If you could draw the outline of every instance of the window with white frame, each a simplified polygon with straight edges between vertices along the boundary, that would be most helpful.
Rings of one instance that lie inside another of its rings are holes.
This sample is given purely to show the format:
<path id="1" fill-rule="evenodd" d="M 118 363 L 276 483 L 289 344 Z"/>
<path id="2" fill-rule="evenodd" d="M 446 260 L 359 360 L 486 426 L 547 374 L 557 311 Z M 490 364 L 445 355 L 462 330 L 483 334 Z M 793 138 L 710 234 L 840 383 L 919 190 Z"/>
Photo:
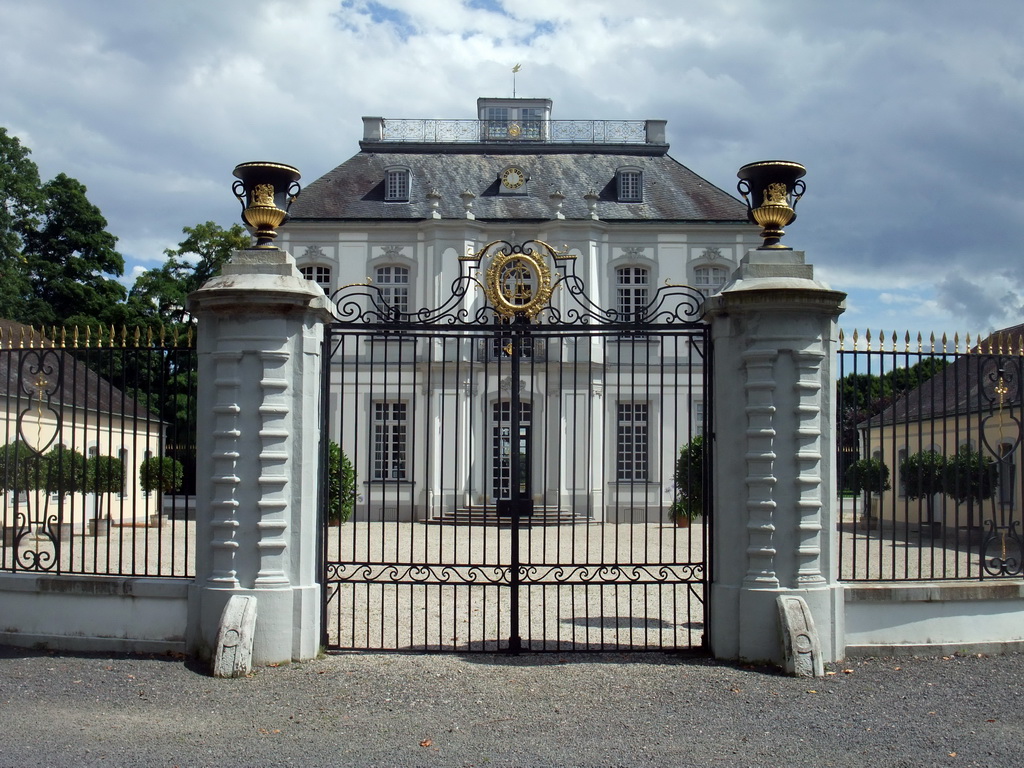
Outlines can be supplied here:
<path id="1" fill-rule="evenodd" d="M 385 201 L 392 202 L 408 202 L 410 198 L 410 175 L 408 169 L 400 168 L 395 169 L 388 169 L 386 172 L 385 187 Z"/>
<path id="2" fill-rule="evenodd" d="M 648 427 L 649 405 L 645 402 L 618 402 L 617 407 L 616 478 L 618 482 L 646 482 L 648 478 L 649 434 Z"/>
<path id="3" fill-rule="evenodd" d="M 706 297 L 718 292 L 728 279 L 728 271 L 726 268 L 713 266 L 699 266 L 694 269 L 695 287 L 703 293 Z"/>
<path id="4" fill-rule="evenodd" d="M 625 320 L 638 320 L 649 303 L 649 290 L 650 274 L 648 268 L 635 266 L 617 268 L 616 273 L 616 285 L 617 307 L 620 317 Z"/>
<path id="5" fill-rule="evenodd" d="M 407 476 L 406 456 L 407 450 L 407 403 L 392 401 L 378 401 L 373 403 L 373 446 L 371 476 L 373 480 L 405 480 Z"/>
<path id="6" fill-rule="evenodd" d="M 151 450 L 146 450 L 144 453 L 143 466 L 149 466 L 148 463 L 152 459 L 154 455 Z M 150 489 L 145 491 L 145 495 L 148 496 L 152 495 L 153 491 L 154 490 Z"/>
<path id="7" fill-rule="evenodd" d="M 388 311 L 394 316 L 407 315 L 409 311 L 409 295 L 410 269 L 404 266 L 386 265 L 378 267 L 375 272 L 375 283 L 378 288 L 383 311 Z"/>
<path id="8" fill-rule="evenodd" d="M 299 267 L 300 274 L 306 279 L 315 282 L 320 285 L 324 292 L 330 294 L 332 285 L 332 271 L 329 266 L 317 265 L 307 265 Z"/>
<path id="9" fill-rule="evenodd" d="M 704 399 L 697 399 L 692 402 L 690 414 L 691 416 L 691 426 L 690 433 L 691 437 L 704 434 Z"/>
<path id="10" fill-rule="evenodd" d="M 121 463 L 122 478 L 121 479 L 121 487 L 118 496 L 125 497 L 129 495 L 129 451 L 123 447 L 118 450 L 118 458 Z"/>
<path id="11" fill-rule="evenodd" d="M 617 173 L 617 184 L 618 200 L 622 202 L 641 202 L 643 198 L 642 172 L 638 169 L 620 169 Z"/>

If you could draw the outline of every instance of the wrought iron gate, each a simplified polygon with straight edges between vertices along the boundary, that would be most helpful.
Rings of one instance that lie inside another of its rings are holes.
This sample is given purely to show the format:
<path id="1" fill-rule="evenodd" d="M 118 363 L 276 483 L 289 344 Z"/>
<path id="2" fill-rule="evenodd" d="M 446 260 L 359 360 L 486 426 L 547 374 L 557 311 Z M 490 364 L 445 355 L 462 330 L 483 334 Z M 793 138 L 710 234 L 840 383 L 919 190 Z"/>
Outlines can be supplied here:
<path id="1" fill-rule="evenodd" d="M 707 498 L 708 461 L 678 462 L 681 449 L 707 429 L 710 370 L 706 327 L 697 321 L 702 294 L 688 287 L 667 285 L 649 294 L 632 289 L 608 310 L 591 301 L 570 257 L 537 240 L 518 245 L 498 241 L 460 260 L 460 270 L 442 307 L 410 311 L 382 288 L 369 283 L 343 288 L 334 297 L 343 320 L 327 330 L 324 435 L 339 443 L 342 457 L 325 476 L 323 488 L 333 485 L 334 519 L 324 527 L 324 635 L 328 648 L 476 651 L 654 649 L 692 648 L 702 645 L 708 619 L 705 598 L 710 509 L 692 507 Z"/>

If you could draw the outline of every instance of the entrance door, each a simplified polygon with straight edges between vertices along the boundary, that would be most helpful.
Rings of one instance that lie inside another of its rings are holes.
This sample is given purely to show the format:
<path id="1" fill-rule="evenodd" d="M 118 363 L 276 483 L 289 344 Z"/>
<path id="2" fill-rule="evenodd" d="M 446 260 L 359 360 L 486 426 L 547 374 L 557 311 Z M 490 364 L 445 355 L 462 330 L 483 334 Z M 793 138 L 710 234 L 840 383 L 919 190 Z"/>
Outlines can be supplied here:
<path id="1" fill-rule="evenodd" d="M 492 499 L 496 501 L 511 499 L 513 486 L 512 475 L 512 426 L 511 411 L 512 405 L 510 401 L 494 402 L 492 409 Z M 532 411 L 530 403 L 520 403 L 519 432 L 519 498 L 529 499 L 532 493 L 530 485 L 530 423 Z"/>

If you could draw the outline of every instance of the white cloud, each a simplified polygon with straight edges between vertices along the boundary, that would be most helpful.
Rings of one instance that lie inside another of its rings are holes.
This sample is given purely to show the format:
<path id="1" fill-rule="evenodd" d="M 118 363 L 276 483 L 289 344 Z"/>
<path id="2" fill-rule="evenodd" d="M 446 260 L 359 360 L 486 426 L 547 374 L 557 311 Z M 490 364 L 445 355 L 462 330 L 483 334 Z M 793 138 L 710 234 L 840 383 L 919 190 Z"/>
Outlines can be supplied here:
<path id="1" fill-rule="evenodd" d="M 852 292 L 848 316 L 874 311 L 891 318 L 1001 322 L 1021 313 L 1024 268 L 1015 257 L 1024 214 L 1017 176 L 1023 164 L 1024 74 L 1019 53 L 1024 20 L 1015 1 L 991 0 L 964 13 L 956 0 L 911 3 L 735 0 L 701 4 L 664 0 L 471 0 L 179 0 L 174 3 L 1 0 L 0 61 L 6 84 L 0 91 L 0 121 L 24 140 L 46 179 L 63 170 L 85 183 L 131 263 L 156 264 L 184 227 L 210 219 L 226 225 L 238 219 L 229 173 L 237 162 L 272 158 L 297 165 L 308 183 L 356 152 L 364 113 L 395 117 L 472 117 L 476 96 L 511 94 L 511 65 L 524 65 L 515 82 L 518 94 L 553 97 L 556 118 L 667 118 L 673 157 L 731 192 L 737 167 L 747 162 L 776 157 L 805 163 L 808 189 L 786 241 L 803 249 L 832 287 Z M 888 299 L 870 298 L 883 286 Z"/>

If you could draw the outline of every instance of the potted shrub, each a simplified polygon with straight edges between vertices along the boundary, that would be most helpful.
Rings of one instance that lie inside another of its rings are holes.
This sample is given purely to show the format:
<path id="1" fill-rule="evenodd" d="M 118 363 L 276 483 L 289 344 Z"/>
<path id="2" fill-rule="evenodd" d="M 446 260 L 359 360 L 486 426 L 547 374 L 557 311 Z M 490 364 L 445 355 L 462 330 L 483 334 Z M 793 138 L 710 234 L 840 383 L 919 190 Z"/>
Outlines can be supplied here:
<path id="1" fill-rule="evenodd" d="M 330 441 L 328 447 L 328 523 L 343 523 L 348 520 L 354 509 L 356 498 L 356 476 L 352 463 L 336 442 Z"/>
<path id="2" fill-rule="evenodd" d="M 911 499 L 925 499 L 927 512 L 925 524 L 934 530 L 941 524 L 934 518 L 934 495 L 945 492 L 945 483 L 948 472 L 946 459 L 943 455 L 931 450 L 927 450 L 913 454 L 903 459 L 900 464 L 900 471 L 906 496 Z"/>
<path id="3" fill-rule="evenodd" d="M 40 489 L 45 481 L 45 471 L 43 467 L 41 457 L 24 442 L 19 439 L 0 447 L 0 487 L 5 493 L 4 503 L 7 503 L 6 493 L 14 495 L 13 503 L 17 504 L 17 498 L 20 494 Z M 11 545 L 18 529 L 14 524 L 18 515 L 12 515 L 8 521 L 7 527 L 0 529 L 0 545 Z"/>
<path id="4" fill-rule="evenodd" d="M 140 466 L 139 473 L 140 486 L 145 493 L 157 492 L 158 494 L 173 493 L 181 488 L 184 476 L 184 471 L 181 462 L 171 457 L 165 456 L 151 456 L 143 461 Z M 163 502 L 162 497 L 158 496 L 155 517 L 159 522 Z"/>
<path id="5" fill-rule="evenodd" d="M 876 458 L 864 458 L 852 463 L 847 469 L 845 476 L 845 483 L 847 488 L 857 494 L 870 494 L 867 500 L 865 517 L 869 519 L 873 516 L 873 507 L 880 494 L 891 489 L 889 468 L 884 462 Z"/>
<path id="6" fill-rule="evenodd" d="M 966 502 L 968 506 L 968 530 L 974 528 L 974 508 L 994 495 L 998 485 L 998 465 L 993 459 L 965 445 L 960 447 L 955 455 L 946 462 L 943 490 L 945 494 L 959 504 Z"/>
<path id="7" fill-rule="evenodd" d="M 43 485 L 46 492 L 57 496 L 58 524 L 65 525 L 64 508 L 67 497 L 74 493 L 85 491 L 86 472 L 86 458 L 82 454 L 59 443 L 42 456 L 45 479 Z M 70 523 L 66 530 L 70 532 Z M 96 525 L 100 521 L 97 517 Z"/>
<path id="8" fill-rule="evenodd" d="M 122 493 L 124 489 L 124 464 L 118 457 L 97 455 L 87 458 L 85 466 L 84 491 L 96 494 L 96 521 L 104 520 L 108 529 L 110 520 L 109 507 L 105 519 L 102 513 L 103 508 L 102 497 L 114 493 Z"/>
<path id="9" fill-rule="evenodd" d="M 676 464 L 674 474 L 675 493 L 673 501 L 668 511 L 668 517 L 676 526 L 685 527 L 703 514 L 704 496 L 704 460 L 705 450 L 703 436 L 699 435 L 681 449 Z"/>

